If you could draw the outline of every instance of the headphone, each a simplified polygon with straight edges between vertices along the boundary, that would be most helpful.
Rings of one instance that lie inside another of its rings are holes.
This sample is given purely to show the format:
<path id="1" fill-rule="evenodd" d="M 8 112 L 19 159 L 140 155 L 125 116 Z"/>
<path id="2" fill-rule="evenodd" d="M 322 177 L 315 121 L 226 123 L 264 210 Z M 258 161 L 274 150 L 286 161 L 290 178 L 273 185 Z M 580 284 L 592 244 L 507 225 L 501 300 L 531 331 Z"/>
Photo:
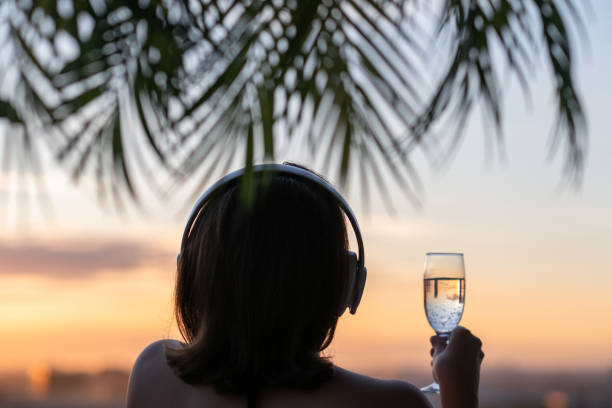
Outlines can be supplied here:
<path id="1" fill-rule="evenodd" d="M 253 165 L 252 170 L 255 176 L 266 174 L 270 174 L 288 176 L 297 180 L 313 184 L 330 194 L 349 219 L 358 244 L 358 255 L 351 251 L 347 252 L 349 272 L 348 270 L 349 283 L 346 297 L 338 312 L 338 316 L 342 315 L 348 307 L 351 314 L 355 314 L 360 303 L 365 286 L 367 275 L 367 269 L 364 264 L 364 246 L 358 222 L 352 210 L 340 193 L 321 177 L 300 167 L 282 164 L 269 164 Z M 181 242 L 180 252 L 177 256 L 177 268 L 180 261 L 181 254 L 184 250 L 193 225 L 203 207 L 209 201 L 220 192 L 235 184 L 245 172 L 244 168 L 228 174 L 219 180 L 205 191 L 196 202 L 188 218 Z"/>

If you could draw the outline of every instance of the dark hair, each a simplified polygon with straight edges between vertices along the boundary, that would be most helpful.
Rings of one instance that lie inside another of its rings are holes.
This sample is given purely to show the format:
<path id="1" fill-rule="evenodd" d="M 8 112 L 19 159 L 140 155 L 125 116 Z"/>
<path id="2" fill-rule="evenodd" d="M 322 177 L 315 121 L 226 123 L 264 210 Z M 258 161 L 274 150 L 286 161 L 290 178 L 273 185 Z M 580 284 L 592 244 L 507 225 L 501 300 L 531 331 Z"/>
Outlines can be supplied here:
<path id="1" fill-rule="evenodd" d="M 330 378 L 333 372 L 332 363 L 319 354 L 331 343 L 335 330 L 340 306 L 343 302 L 348 283 L 347 237 L 343 214 L 334 197 L 312 182 L 300 180 L 290 176 L 278 175 L 267 182 L 256 176 L 256 199 L 247 211 L 239 203 L 240 186 L 230 186 L 205 205 L 195 222 L 179 262 L 175 292 L 175 313 L 180 331 L 187 343 L 183 348 L 165 348 L 168 363 L 180 378 L 189 383 L 212 384 L 218 391 L 245 394 L 264 386 L 283 386 L 301 388 L 314 388 Z"/>

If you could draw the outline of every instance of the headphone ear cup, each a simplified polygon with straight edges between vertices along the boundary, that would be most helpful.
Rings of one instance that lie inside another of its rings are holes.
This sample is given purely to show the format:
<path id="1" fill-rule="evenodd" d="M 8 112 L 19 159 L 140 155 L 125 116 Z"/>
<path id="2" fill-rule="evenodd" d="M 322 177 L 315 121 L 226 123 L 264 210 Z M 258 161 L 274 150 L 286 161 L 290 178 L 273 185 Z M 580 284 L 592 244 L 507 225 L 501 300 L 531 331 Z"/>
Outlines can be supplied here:
<path id="1" fill-rule="evenodd" d="M 355 314 L 359 305 L 364 291 L 365 285 L 367 278 L 367 268 L 364 266 L 360 273 L 356 269 L 357 281 L 355 282 L 354 291 L 355 291 L 350 305 L 349 306 L 351 314 Z"/>
<path id="2" fill-rule="evenodd" d="M 341 316 L 347 308 L 350 308 L 354 297 L 355 291 L 355 287 L 358 263 L 356 253 L 349 251 L 347 253 L 347 279 L 348 279 L 345 296 L 341 305 L 338 312 L 338 316 Z"/>
<path id="3" fill-rule="evenodd" d="M 179 267 L 180 263 L 181 254 L 179 252 L 176 257 L 177 268 Z"/>

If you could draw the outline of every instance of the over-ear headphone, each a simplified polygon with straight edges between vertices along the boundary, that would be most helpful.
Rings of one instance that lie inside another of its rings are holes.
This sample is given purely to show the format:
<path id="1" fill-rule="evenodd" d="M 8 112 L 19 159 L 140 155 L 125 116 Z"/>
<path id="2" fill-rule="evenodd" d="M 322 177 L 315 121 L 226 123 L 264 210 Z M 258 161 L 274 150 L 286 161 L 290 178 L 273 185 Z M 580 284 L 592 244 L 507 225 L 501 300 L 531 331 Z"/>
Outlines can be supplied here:
<path id="1" fill-rule="evenodd" d="M 367 269 L 364 264 L 364 248 L 359 226 L 353 211 L 340 193 L 331 186 L 326 180 L 311 172 L 296 166 L 280 164 L 261 164 L 253 166 L 253 176 L 259 176 L 264 174 L 289 176 L 298 180 L 313 184 L 331 195 L 346 215 L 350 222 L 355 235 L 358 246 L 358 255 L 351 251 L 347 252 L 349 270 L 348 275 L 349 279 L 346 297 L 338 312 L 338 316 L 342 315 L 348 306 L 351 314 L 355 314 L 359 305 L 364 289 L 367 276 Z M 184 250 L 193 225 L 204 205 L 213 197 L 230 186 L 235 184 L 244 173 L 246 169 L 241 169 L 226 175 L 206 190 L 196 202 L 188 218 L 182 238 L 180 252 L 177 256 L 177 268 L 180 262 L 180 256 Z"/>

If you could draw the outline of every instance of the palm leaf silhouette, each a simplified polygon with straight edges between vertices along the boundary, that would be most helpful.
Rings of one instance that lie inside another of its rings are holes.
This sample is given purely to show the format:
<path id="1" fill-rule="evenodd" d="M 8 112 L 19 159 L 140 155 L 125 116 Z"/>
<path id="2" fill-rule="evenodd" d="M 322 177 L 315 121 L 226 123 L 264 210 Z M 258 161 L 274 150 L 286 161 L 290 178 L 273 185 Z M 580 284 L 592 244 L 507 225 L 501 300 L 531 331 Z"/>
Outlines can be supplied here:
<path id="1" fill-rule="evenodd" d="M 137 1 L 95 0 L 27 1 L 5 0 L 0 6 L 0 117 L 9 120 L 9 129 L 23 128 L 23 133 L 44 143 L 77 181 L 88 172 L 97 177 L 101 198 L 110 192 L 120 203 L 124 190 L 137 202 L 141 185 L 134 182 L 133 171 L 145 172 L 145 181 L 158 194 L 201 174 L 196 190 L 227 169 L 238 156 L 248 165 L 257 161 L 274 159 L 281 139 L 301 139 L 329 173 L 335 172 L 344 186 L 351 169 L 358 169 L 364 197 L 373 184 L 384 194 L 390 183 L 397 183 L 411 200 L 420 186 L 410 157 L 414 147 L 427 146 L 431 127 L 438 122 L 451 119 L 459 131 L 473 108 L 480 100 L 499 129 L 502 122 L 501 98 L 504 91 L 497 77 L 500 65 L 509 67 L 527 90 L 538 48 L 543 47 L 552 71 L 557 103 L 556 147 L 562 140 L 567 149 L 567 171 L 578 180 L 583 163 L 585 117 L 574 85 L 571 40 L 568 25 L 580 26 L 580 14 L 570 0 L 445 0 L 437 10 L 427 2 L 392 0 L 259 1 L 217 0 L 143 0 Z M 434 60 L 428 50 L 439 46 L 446 58 Z M 443 68 L 441 77 L 431 78 L 432 63 Z M 427 26 L 438 25 L 434 37 L 428 35 Z M 506 60 L 491 57 L 499 49 Z M 31 143 L 22 143 L 32 153 Z M 3 136 L 11 141 L 12 131 Z"/>

